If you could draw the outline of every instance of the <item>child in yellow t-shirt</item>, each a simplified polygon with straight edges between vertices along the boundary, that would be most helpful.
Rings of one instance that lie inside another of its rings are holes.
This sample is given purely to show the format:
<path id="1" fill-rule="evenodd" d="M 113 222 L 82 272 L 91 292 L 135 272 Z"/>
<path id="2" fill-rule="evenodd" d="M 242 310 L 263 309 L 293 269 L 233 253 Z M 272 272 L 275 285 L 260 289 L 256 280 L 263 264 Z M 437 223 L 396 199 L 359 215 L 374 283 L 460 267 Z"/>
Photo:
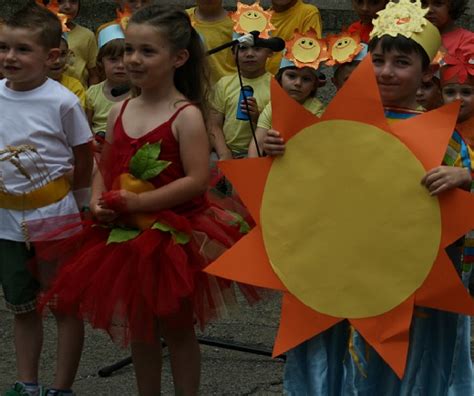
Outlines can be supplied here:
<path id="1" fill-rule="evenodd" d="M 96 141 L 100 142 L 105 136 L 106 127 L 108 115 L 112 106 L 116 103 L 125 99 L 129 94 L 127 87 L 129 83 L 129 78 L 126 72 L 123 62 L 123 57 L 125 45 L 124 40 L 124 35 L 120 25 L 114 24 L 106 27 L 99 32 L 98 40 L 99 52 L 97 58 L 97 64 L 98 70 L 104 80 L 97 84 L 90 86 L 86 94 L 86 113 L 93 132 L 96 137 Z M 113 95 L 113 90 L 118 88 L 122 91 Z"/>
<path id="2" fill-rule="evenodd" d="M 86 28 L 77 24 L 73 21 L 78 15 L 80 7 L 80 0 L 58 0 L 59 7 L 59 11 L 68 17 L 67 25 L 70 30 L 68 33 L 68 42 L 71 53 L 71 63 L 66 70 L 66 74 L 76 78 L 86 87 L 100 82 L 96 67 L 97 45 L 95 37 L 93 32 Z"/>
<path id="3" fill-rule="evenodd" d="M 207 50 L 215 48 L 225 43 L 232 41 L 233 27 L 233 23 L 228 13 L 223 7 L 222 0 L 196 0 L 197 6 L 187 10 L 194 27 L 200 35 L 204 43 Z M 210 77 L 211 83 L 217 82 L 221 77 L 232 74 L 236 72 L 235 62 L 230 47 L 214 54 L 208 57 L 208 61 L 210 70 Z"/>
<path id="4" fill-rule="evenodd" d="M 272 7 L 273 15 L 271 21 L 275 28 L 271 35 L 280 37 L 286 41 L 291 39 L 296 29 L 301 33 L 305 33 L 312 28 L 320 38 L 322 34 L 322 23 L 320 14 L 318 8 L 313 5 L 304 3 L 302 0 L 272 0 Z M 273 74 L 278 72 L 282 57 L 281 53 L 275 53 L 267 65 L 267 70 Z"/>
<path id="5" fill-rule="evenodd" d="M 79 80 L 73 77 L 69 76 L 64 73 L 68 61 L 69 55 L 69 49 L 67 39 L 65 34 L 62 35 L 60 46 L 60 55 L 53 64 L 49 68 L 48 77 L 49 77 L 57 81 L 67 88 L 72 92 L 79 98 L 81 106 L 84 108 L 86 99 L 86 91 L 84 87 Z"/>

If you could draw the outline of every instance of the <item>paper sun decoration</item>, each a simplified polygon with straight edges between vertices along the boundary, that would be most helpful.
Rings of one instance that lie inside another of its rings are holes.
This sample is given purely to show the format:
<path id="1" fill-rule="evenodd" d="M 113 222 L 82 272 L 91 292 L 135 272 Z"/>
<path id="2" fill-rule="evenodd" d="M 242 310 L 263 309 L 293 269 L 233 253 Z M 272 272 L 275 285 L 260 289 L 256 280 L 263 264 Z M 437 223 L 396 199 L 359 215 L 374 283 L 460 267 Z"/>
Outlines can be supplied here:
<path id="1" fill-rule="evenodd" d="M 273 127 L 282 132 L 286 143 L 286 154 L 279 158 L 259 158 L 220 162 L 219 166 L 235 187 L 258 225 L 206 269 L 207 273 L 267 288 L 283 291 L 282 314 L 273 353 L 277 356 L 346 319 L 378 353 L 401 379 L 404 375 L 409 344 L 409 331 L 415 305 L 474 315 L 474 305 L 444 249 L 474 227 L 474 196 L 458 188 L 433 198 L 419 182 L 427 171 L 441 163 L 456 121 L 459 105 L 455 103 L 390 125 L 386 121 L 376 82 L 370 57 L 366 57 L 328 107 L 320 120 L 286 95 L 277 83 L 272 82 Z"/>
<path id="2" fill-rule="evenodd" d="M 125 4 L 122 12 L 118 7 L 116 11 L 116 17 L 117 15 L 116 21 L 121 27 L 124 32 L 128 26 L 129 20 L 132 14 L 132 10 L 128 4 Z"/>
<path id="3" fill-rule="evenodd" d="M 339 64 L 350 62 L 359 54 L 363 47 L 362 48 L 360 37 L 358 33 L 343 32 L 336 35 L 328 35 L 326 38 L 328 45 L 329 60 L 325 63 L 329 66 L 333 66 Z"/>
<path id="4" fill-rule="evenodd" d="M 324 39 L 319 39 L 315 30 L 311 28 L 310 30 L 302 34 L 296 30 L 292 39 L 286 42 L 286 49 L 285 58 L 291 61 L 298 67 L 310 67 L 317 69 L 320 63 L 328 59 L 327 44 Z"/>
<path id="5" fill-rule="evenodd" d="M 61 23 L 62 28 L 62 32 L 65 33 L 70 31 L 69 27 L 67 25 L 68 20 L 69 20 L 68 16 L 60 12 L 59 11 L 59 5 L 57 0 L 50 0 L 47 6 L 46 6 L 42 0 L 36 0 L 36 3 L 41 6 L 46 8 L 52 12 L 57 16 Z"/>
<path id="6" fill-rule="evenodd" d="M 265 11 L 260 5 L 258 0 L 254 4 L 248 5 L 238 2 L 237 5 L 237 10 L 230 15 L 234 23 L 234 32 L 242 34 L 247 34 L 253 31 L 258 31 L 261 38 L 270 38 L 270 32 L 276 28 L 271 23 L 271 19 L 273 12 L 269 11 Z"/>

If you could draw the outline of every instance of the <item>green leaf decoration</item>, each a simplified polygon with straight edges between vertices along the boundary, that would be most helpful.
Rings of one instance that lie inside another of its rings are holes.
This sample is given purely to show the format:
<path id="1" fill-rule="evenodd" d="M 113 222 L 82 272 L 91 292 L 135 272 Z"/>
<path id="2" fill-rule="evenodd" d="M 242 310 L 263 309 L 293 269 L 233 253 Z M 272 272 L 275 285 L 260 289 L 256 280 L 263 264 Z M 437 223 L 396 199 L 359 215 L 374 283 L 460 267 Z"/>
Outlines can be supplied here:
<path id="1" fill-rule="evenodd" d="M 129 241 L 135 239 L 141 232 L 140 230 L 132 229 L 117 228 L 113 228 L 110 233 L 108 239 L 106 243 L 108 245 L 112 243 L 120 243 Z"/>
<path id="2" fill-rule="evenodd" d="M 182 245 L 186 244 L 190 241 L 190 237 L 187 233 L 181 232 L 166 224 L 158 222 L 155 222 L 151 228 L 154 229 L 159 230 L 163 232 L 170 232 L 172 235 L 173 239 L 176 244 L 182 244 Z"/>
<path id="3" fill-rule="evenodd" d="M 229 210 L 225 210 L 234 217 L 234 220 L 230 222 L 230 225 L 235 226 L 239 226 L 239 232 L 243 234 L 247 234 L 251 229 L 249 225 L 241 215 L 235 212 Z"/>
<path id="4" fill-rule="evenodd" d="M 157 176 L 172 163 L 171 162 L 158 160 L 158 158 L 161 152 L 161 141 L 153 144 L 148 143 L 144 144 L 133 156 L 130 161 L 129 166 L 130 173 L 137 178 L 143 180 L 147 180 Z"/>

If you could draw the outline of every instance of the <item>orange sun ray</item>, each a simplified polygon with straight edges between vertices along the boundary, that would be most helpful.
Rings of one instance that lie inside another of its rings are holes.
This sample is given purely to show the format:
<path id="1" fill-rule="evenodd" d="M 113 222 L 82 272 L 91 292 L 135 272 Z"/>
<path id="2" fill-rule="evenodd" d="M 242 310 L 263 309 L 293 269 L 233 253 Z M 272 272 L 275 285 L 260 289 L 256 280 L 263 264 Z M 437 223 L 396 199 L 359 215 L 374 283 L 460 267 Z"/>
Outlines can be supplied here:
<path id="1" fill-rule="evenodd" d="M 236 243 L 233 248 L 228 250 L 215 261 L 205 268 L 205 272 L 220 277 L 236 280 L 240 282 L 262 287 L 285 291 L 285 287 L 275 273 L 272 268 L 265 250 L 260 226 L 256 226 L 249 234 L 245 236 Z"/>
<path id="2" fill-rule="evenodd" d="M 272 112 L 272 127 L 276 130 L 280 132 L 284 140 L 287 141 L 297 133 L 303 129 L 320 121 L 320 119 L 312 114 L 287 94 L 274 78 L 271 82 Z M 292 114 L 292 118 L 284 116 L 288 114 Z M 285 109 L 285 114 L 281 113 L 281 109 Z"/>
<path id="3" fill-rule="evenodd" d="M 226 177 L 228 177 L 232 184 L 236 189 L 256 223 L 260 223 L 260 208 L 265 185 L 273 160 L 268 157 L 264 158 L 254 158 L 225 161 L 219 161 L 218 165 Z"/>
<path id="4" fill-rule="evenodd" d="M 405 370 L 409 344 L 409 332 L 414 306 L 414 297 L 412 296 L 392 310 L 384 314 L 375 317 L 360 319 L 350 319 L 350 322 L 354 327 L 364 338 L 380 355 L 389 365 L 392 368 L 399 378 L 402 378 Z"/>
<path id="5" fill-rule="evenodd" d="M 444 249 L 440 249 L 438 256 L 430 272 L 422 286 L 415 292 L 415 304 L 421 306 L 453 312 L 459 312 L 470 315 L 474 315 L 474 303 L 466 288 L 463 285 L 454 267 Z M 445 298 L 442 296 L 450 296 Z"/>
<path id="6" fill-rule="evenodd" d="M 459 110 L 459 103 L 455 102 L 444 106 L 438 109 L 401 121 L 391 124 L 392 133 L 401 139 L 418 158 L 427 171 L 437 166 L 441 165 L 453 130 L 456 124 L 457 115 Z M 431 127 L 426 129 L 426 120 L 429 119 Z"/>
<path id="7" fill-rule="evenodd" d="M 468 192 L 458 189 L 442 194 L 438 199 L 441 207 L 442 227 L 443 231 L 441 239 L 441 246 L 446 247 L 474 228 L 474 212 L 472 208 L 474 204 L 474 195 Z M 451 208 L 456 208 L 456 210 L 448 210 Z"/>
<path id="8" fill-rule="evenodd" d="M 290 349 L 298 345 L 317 334 L 322 332 L 343 320 L 343 319 L 333 317 L 316 312 L 303 304 L 291 294 L 285 293 L 282 303 L 282 310 L 279 330 L 274 344 L 273 357 L 278 356 L 284 353 Z"/>
<path id="9" fill-rule="evenodd" d="M 385 131 L 389 131 L 389 129 L 383 109 L 374 73 L 370 55 L 368 55 L 353 72 L 351 76 L 327 107 L 322 118 L 323 121 L 334 119 L 348 120 L 362 122 L 366 124 L 369 123 Z"/>

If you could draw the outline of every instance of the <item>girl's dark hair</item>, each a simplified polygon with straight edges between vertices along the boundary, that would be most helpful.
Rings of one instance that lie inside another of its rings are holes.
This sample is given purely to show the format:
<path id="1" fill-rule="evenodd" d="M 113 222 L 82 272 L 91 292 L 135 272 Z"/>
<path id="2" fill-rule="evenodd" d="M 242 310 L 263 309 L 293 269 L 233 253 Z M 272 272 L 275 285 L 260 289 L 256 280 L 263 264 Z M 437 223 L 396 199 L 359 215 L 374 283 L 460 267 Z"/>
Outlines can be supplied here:
<path id="1" fill-rule="evenodd" d="M 282 86 L 282 77 L 284 72 L 288 70 L 298 70 L 299 68 L 295 66 L 287 66 L 289 67 L 280 68 L 276 75 L 275 74 L 275 79 L 276 79 L 280 86 Z M 311 97 L 315 97 L 317 93 L 317 85 L 313 91 L 311 91 L 310 95 Z M 316 79 L 318 79 L 317 75 L 316 74 Z"/>
<path id="2" fill-rule="evenodd" d="M 174 82 L 175 86 L 187 99 L 200 107 L 204 114 L 207 114 L 207 104 L 208 82 L 207 61 L 201 38 L 191 24 L 190 18 L 186 12 L 178 8 L 168 6 L 156 5 L 152 5 L 139 10 L 133 14 L 130 20 L 129 24 L 147 24 L 154 27 L 161 33 L 163 33 L 170 44 L 172 49 L 176 51 L 186 49 L 189 53 L 189 59 L 180 67 L 176 69 L 174 76 Z"/>
<path id="3" fill-rule="evenodd" d="M 448 5 L 449 13 L 451 19 L 456 20 L 460 18 L 465 12 L 468 8 L 468 0 L 450 0 Z"/>
<path id="4" fill-rule="evenodd" d="M 418 43 L 413 40 L 400 35 L 394 37 L 387 35 L 385 35 L 380 38 L 376 37 L 372 39 L 369 43 L 369 52 L 373 52 L 373 51 L 377 46 L 380 42 L 382 52 L 385 53 L 394 50 L 407 54 L 415 53 L 419 55 L 421 62 L 422 66 L 422 70 L 425 71 L 430 67 L 430 60 L 425 50 Z"/>

